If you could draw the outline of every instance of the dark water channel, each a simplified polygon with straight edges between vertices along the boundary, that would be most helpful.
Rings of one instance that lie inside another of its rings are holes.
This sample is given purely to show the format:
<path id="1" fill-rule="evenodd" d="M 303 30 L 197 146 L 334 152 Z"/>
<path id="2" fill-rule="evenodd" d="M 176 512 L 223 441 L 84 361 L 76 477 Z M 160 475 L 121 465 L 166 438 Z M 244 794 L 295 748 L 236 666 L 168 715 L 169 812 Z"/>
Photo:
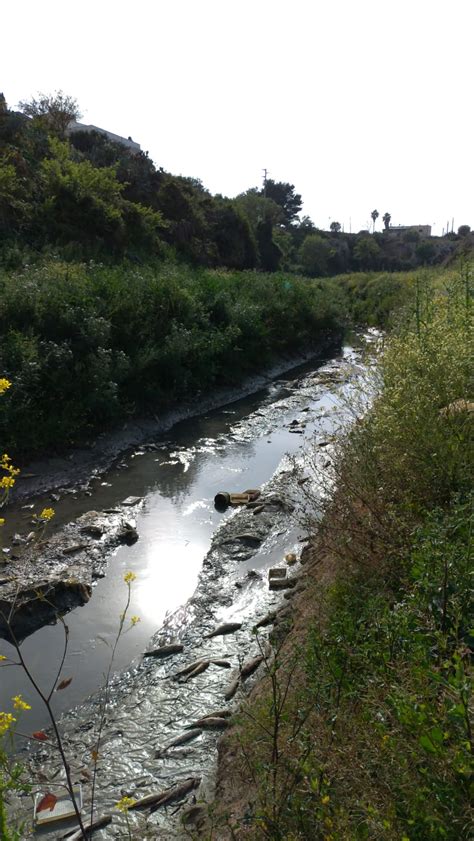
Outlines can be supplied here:
<path id="1" fill-rule="evenodd" d="M 133 546 L 122 546 L 110 556 L 106 576 L 97 582 L 89 603 L 70 612 L 66 618 L 69 629 L 70 644 L 62 675 L 74 677 L 69 688 L 54 695 L 56 714 L 78 706 L 101 685 L 110 659 L 110 643 L 114 639 L 127 590 L 122 577 L 127 570 L 138 576 L 133 585 L 130 615 L 138 615 L 141 621 L 121 638 L 113 670 L 120 672 L 136 662 L 161 624 L 193 595 L 215 531 L 233 512 L 217 513 L 212 500 L 219 490 L 239 491 L 263 485 L 285 464 L 289 454 L 297 454 L 309 440 L 323 441 L 334 432 L 339 422 L 341 394 L 348 395 L 362 369 L 360 352 L 353 342 L 331 359 L 314 360 L 281 376 L 259 392 L 203 416 L 177 424 L 165 438 L 154 441 L 157 450 L 138 449 L 125 455 L 119 465 L 92 481 L 88 489 L 77 490 L 52 503 L 49 497 L 34 499 L 35 509 L 55 505 L 55 529 L 88 510 L 114 508 L 130 495 L 144 498 L 135 515 L 139 539 Z M 43 688 L 54 683 L 64 640 L 61 626 L 45 626 L 22 642 L 23 655 Z M 49 722 L 19 666 L 0 668 L 0 709 L 11 709 L 11 697 L 19 693 L 33 706 L 22 721 L 29 732 L 46 726 Z M 298 528 L 293 527 L 284 535 L 285 547 L 278 542 L 278 533 L 260 562 L 262 569 L 291 548 L 291 539 L 297 549 Z M 12 506 L 5 514 L 10 530 L 26 533 L 31 512 Z M 0 639 L 0 654 L 13 655 L 11 645 Z M 301 435 L 290 431 L 295 420 L 302 424 Z M 238 567 L 244 573 L 248 564 Z"/>

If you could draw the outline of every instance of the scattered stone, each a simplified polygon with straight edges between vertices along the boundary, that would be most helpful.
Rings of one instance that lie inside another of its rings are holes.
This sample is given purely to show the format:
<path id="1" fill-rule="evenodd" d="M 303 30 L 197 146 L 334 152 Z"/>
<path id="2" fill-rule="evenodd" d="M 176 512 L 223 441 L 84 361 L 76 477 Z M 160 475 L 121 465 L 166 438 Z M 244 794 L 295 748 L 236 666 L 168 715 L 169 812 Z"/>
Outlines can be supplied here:
<path id="1" fill-rule="evenodd" d="M 219 626 L 215 630 L 208 634 L 203 638 L 210 639 L 217 636 L 222 635 L 233 633 L 237 631 L 242 627 L 242 623 L 225 623 Z"/>
<path id="2" fill-rule="evenodd" d="M 283 579 L 274 579 L 270 580 L 269 585 L 269 590 L 281 590 L 293 588 L 296 584 L 296 579 Z"/>
<path id="3" fill-rule="evenodd" d="M 83 550 L 87 548 L 89 544 L 85 543 L 78 543 L 64 548 L 62 551 L 64 555 L 70 555 Z"/>
<path id="4" fill-rule="evenodd" d="M 117 538 L 128 545 L 134 544 L 139 538 L 139 536 L 136 528 L 132 525 L 130 523 L 124 522 L 121 528 L 117 534 Z"/>
<path id="5" fill-rule="evenodd" d="M 268 577 L 270 581 L 277 579 L 282 579 L 286 578 L 287 572 L 286 568 L 282 567 L 274 567 L 270 569 L 269 568 Z"/>
<path id="6" fill-rule="evenodd" d="M 231 668 L 231 663 L 228 661 L 224 659 L 213 659 L 209 661 L 209 663 L 218 666 L 222 668 Z"/>
<path id="7" fill-rule="evenodd" d="M 124 500 L 122 501 L 122 505 L 129 507 L 137 504 L 142 501 L 143 497 L 135 496 L 129 496 Z"/>
<path id="8" fill-rule="evenodd" d="M 260 513 L 265 509 L 265 505 L 264 504 L 260 504 L 255 507 L 253 511 L 253 514 L 256 515 Z"/>
<path id="9" fill-rule="evenodd" d="M 285 560 L 288 565 L 291 566 L 296 564 L 297 560 L 296 554 L 294 553 L 287 553 L 285 556 Z"/>

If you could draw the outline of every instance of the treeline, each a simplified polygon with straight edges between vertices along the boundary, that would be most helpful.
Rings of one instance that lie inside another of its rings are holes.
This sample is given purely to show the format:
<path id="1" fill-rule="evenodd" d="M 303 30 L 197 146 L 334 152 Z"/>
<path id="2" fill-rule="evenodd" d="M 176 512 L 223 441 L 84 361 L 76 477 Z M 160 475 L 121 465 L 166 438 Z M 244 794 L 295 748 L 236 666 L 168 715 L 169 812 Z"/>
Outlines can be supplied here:
<path id="1" fill-rule="evenodd" d="M 400 239 L 377 233 L 344 234 L 335 223 L 331 232 L 318 230 L 309 217 L 300 217 L 303 199 L 292 184 L 267 180 L 264 189 L 252 188 L 233 199 L 211 194 L 198 179 L 176 176 L 156 167 L 146 153 L 137 153 L 97 131 L 68 133 L 69 119 L 78 113 L 66 107 L 71 100 L 63 95 L 23 104 L 23 112 L 11 110 L 0 93 L 0 264 L 14 269 L 45 254 L 55 254 L 68 261 L 99 260 L 113 263 L 125 258 L 135 262 L 174 257 L 196 266 L 273 271 L 284 270 L 315 277 L 360 270 L 408 270 L 418 266 L 442 262 L 470 239 L 456 237 L 418 241 L 416 232 L 408 232 Z"/>

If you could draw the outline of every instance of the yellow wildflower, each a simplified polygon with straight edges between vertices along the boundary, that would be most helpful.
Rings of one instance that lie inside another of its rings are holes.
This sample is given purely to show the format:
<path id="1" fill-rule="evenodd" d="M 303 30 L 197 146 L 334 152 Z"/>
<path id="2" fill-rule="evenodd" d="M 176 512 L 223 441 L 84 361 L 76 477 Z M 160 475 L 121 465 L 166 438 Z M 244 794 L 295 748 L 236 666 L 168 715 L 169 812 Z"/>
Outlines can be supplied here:
<path id="1" fill-rule="evenodd" d="M 55 513 L 54 509 L 50 508 L 44 508 L 41 513 L 40 515 L 40 519 L 46 520 L 48 521 L 54 517 Z"/>
<path id="2" fill-rule="evenodd" d="M 8 713 L 0 712 L 0 737 L 4 735 L 8 731 L 12 725 L 16 720 L 12 714 Z"/>
<path id="3" fill-rule="evenodd" d="M 12 698 L 12 699 L 14 703 L 14 708 L 20 710 L 30 710 L 31 708 L 32 707 L 23 700 L 21 695 L 17 695 Z"/>
<path id="4" fill-rule="evenodd" d="M 0 661 L 5 660 L 8 658 L 4 655 L 0 655 Z"/>
<path id="5" fill-rule="evenodd" d="M 330 800 L 330 796 L 328 795 L 326 795 L 322 797 L 321 801 L 323 805 L 327 805 L 328 804 Z"/>
<path id="6" fill-rule="evenodd" d="M 10 476 L 4 476 L 0 481 L 0 488 L 3 488 L 8 489 L 14 486 L 15 483 L 15 479 Z"/>
<path id="7" fill-rule="evenodd" d="M 11 387 L 12 384 L 8 379 L 4 378 L 0 378 L 0 394 L 3 394 L 7 389 Z"/>
<path id="8" fill-rule="evenodd" d="M 136 576 L 134 572 L 128 571 L 124 576 L 124 582 L 128 584 L 132 583 L 136 578 Z"/>
<path id="9" fill-rule="evenodd" d="M 130 797 L 124 796 L 115 804 L 116 808 L 123 812 L 127 812 L 130 807 L 135 804 L 136 800 Z"/>
<path id="10" fill-rule="evenodd" d="M 130 622 L 131 620 L 131 625 L 134 626 L 141 621 L 139 616 L 132 616 Z"/>
<path id="11" fill-rule="evenodd" d="M 5 524 L 5 520 L 4 518 L 0 518 L 0 526 L 3 526 Z"/>

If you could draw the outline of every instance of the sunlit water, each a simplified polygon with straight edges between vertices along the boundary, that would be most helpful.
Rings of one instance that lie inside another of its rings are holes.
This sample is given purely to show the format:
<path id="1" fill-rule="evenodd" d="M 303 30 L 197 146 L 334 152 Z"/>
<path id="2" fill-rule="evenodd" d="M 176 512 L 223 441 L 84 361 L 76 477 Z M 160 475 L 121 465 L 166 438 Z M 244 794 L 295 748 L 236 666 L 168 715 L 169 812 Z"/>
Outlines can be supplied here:
<path id="1" fill-rule="evenodd" d="M 302 444 L 303 436 L 289 432 L 288 424 L 296 418 L 306 422 L 304 437 L 323 436 L 333 430 L 334 395 L 330 385 L 317 384 L 317 360 L 280 377 L 258 393 L 198 418 L 177 424 L 164 440 L 157 439 L 158 451 L 129 453 L 124 459 L 128 468 L 115 468 L 93 482 L 91 497 L 79 492 L 53 503 L 56 510 L 55 528 L 86 511 L 112 508 L 132 494 L 144 498 L 135 516 L 140 539 L 132 546 L 122 546 L 110 557 L 106 576 L 97 582 L 89 603 L 68 613 L 69 648 L 61 676 L 74 678 L 67 690 L 54 695 L 55 712 L 61 712 L 80 703 L 101 684 L 110 660 L 110 652 L 128 592 L 122 576 L 129 569 L 136 574 L 129 614 L 140 616 L 140 622 L 122 636 L 114 664 L 114 671 L 125 669 L 147 646 L 148 641 L 167 616 L 192 596 L 213 532 L 225 516 L 214 509 L 213 498 L 219 490 L 239 491 L 268 482 L 286 453 L 294 453 Z M 22 642 L 22 654 L 44 691 L 54 685 L 64 641 L 61 625 L 44 627 Z M 11 665 L 0 669 L 0 709 L 10 709 L 12 696 L 20 693 L 33 707 L 24 720 L 28 733 L 49 723 L 43 709 L 21 668 Z M 355 359 L 352 347 L 345 347 L 341 355 L 324 363 L 324 370 L 346 372 Z M 11 531 L 28 532 L 29 511 L 12 509 L 5 514 Z M 12 646 L 0 639 L 0 653 L 14 658 Z M 48 496 L 35 501 L 35 511 L 52 504 Z"/>

